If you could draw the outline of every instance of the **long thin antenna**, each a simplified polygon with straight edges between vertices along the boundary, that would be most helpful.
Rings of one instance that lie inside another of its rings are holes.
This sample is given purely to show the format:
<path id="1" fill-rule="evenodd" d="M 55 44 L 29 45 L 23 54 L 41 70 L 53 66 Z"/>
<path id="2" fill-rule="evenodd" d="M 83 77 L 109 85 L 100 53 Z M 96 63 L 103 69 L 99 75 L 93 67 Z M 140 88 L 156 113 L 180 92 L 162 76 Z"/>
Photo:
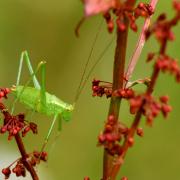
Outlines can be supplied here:
<path id="1" fill-rule="evenodd" d="M 75 98 L 74 102 L 76 102 L 77 101 L 79 92 L 84 78 L 86 71 L 90 61 L 92 55 L 94 50 L 94 47 L 96 43 L 99 36 L 103 21 L 101 21 L 99 25 L 98 30 L 96 34 L 93 42 L 91 48 L 91 50 L 87 59 L 87 61 L 84 68 L 80 81 L 79 85 L 77 89 Z"/>
<path id="2" fill-rule="evenodd" d="M 79 97 L 87 82 L 91 74 L 97 65 L 102 59 L 102 58 L 112 44 L 115 38 L 112 38 L 111 40 L 107 45 L 100 55 L 97 59 L 93 66 L 91 68 L 89 72 L 83 82 L 79 88 L 78 93 L 76 94 L 75 103 L 77 101 Z"/>

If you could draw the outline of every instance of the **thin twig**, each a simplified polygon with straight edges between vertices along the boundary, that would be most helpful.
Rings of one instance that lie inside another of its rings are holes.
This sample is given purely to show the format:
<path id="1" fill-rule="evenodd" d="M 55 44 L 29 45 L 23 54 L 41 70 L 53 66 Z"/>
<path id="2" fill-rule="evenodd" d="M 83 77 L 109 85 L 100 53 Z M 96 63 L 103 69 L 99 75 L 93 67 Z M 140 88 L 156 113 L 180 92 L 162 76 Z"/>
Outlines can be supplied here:
<path id="1" fill-rule="evenodd" d="M 145 34 L 148 28 L 149 28 L 150 22 L 152 16 L 146 18 L 140 35 L 136 45 L 135 49 L 131 58 L 129 62 L 129 64 L 127 69 L 126 74 L 125 76 L 127 81 L 131 78 L 133 72 L 138 61 L 140 56 L 145 43 Z M 158 0 L 151 0 L 150 4 L 153 9 L 153 11 L 154 11 L 157 4 Z"/>

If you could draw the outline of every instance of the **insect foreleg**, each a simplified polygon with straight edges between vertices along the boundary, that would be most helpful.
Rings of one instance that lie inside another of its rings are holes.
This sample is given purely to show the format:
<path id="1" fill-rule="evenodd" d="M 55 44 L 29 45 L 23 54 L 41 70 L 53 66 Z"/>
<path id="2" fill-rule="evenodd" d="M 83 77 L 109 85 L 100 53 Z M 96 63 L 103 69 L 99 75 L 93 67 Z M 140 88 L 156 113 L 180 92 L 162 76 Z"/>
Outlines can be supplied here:
<path id="1" fill-rule="evenodd" d="M 45 147 L 47 144 L 50 136 L 52 132 L 52 130 L 54 126 L 59 114 L 55 114 L 57 115 L 54 115 L 53 121 L 48 132 L 47 137 L 46 135 L 45 140 L 42 147 L 40 152 L 42 153 L 44 151 Z"/>

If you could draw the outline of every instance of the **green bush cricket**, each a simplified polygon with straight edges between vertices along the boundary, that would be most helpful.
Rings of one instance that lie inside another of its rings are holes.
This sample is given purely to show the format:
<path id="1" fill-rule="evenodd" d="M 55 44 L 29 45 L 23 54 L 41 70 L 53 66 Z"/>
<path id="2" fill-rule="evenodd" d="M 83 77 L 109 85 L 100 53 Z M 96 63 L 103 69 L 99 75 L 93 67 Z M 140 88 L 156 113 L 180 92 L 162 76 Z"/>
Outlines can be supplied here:
<path id="1" fill-rule="evenodd" d="M 69 104 L 63 101 L 54 95 L 47 92 L 46 93 L 45 84 L 45 73 L 46 63 L 45 61 L 41 61 L 38 65 L 35 71 L 33 70 L 29 56 L 27 52 L 28 51 L 23 51 L 21 54 L 19 67 L 16 84 L 12 89 L 12 93 L 14 94 L 16 98 L 13 104 L 12 109 L 12 113 L 14 112 L 14 108 L 17 101 L 25 105 L 33 111 L 35 111 L 44 114 L 48 116 L 53 116 L 53 120 L 51 125 L 45 138 L 45 141 L 42 147 L 41 152 L 43 151 L 48 141 L 51 134 L 53 128 L 57 119 L 59 119 L 59 126 L 58 130 L 62 129 L 61 128 L 61 120 L 69 121 L 70 120 L 76 103 L 86 83 L 97 64 L 98 64 L 107 50 L 111 45 L 113 41 L 112 39 L 110 42 L 105 48 L 95 62 L 95 63 L 91 68 L 85 79 L 85 73 L 91 57 L 93 52 L 93 49 L 99 34 L 100 28 L 99 26 L 99 30 L 96 35 L 96 36 L 92 45 L 91 51 L 89 55 L 78 87 L 74 102 L 73 104 Z M 20 79 L 22 72 L 22 68 L 24 60 L 27 65 L 28 69 L 30 73 L 30 77 L 29 79 L 24 86 L 20 85 Z M 41 85 L 39 82 L 36 77 L 36 75 L 40 70 L 41 72 Z M 30 87 L 29 85 L 32 80 L 33 82 L 34 87 Z"/>
<path id="2" fill-rule="evenodd" d="M 55 123 L 58 118 L 61 121 L 61 119 L 68 121 L 71 119 L 72 112 L 74 109 L 75 102 L 73 105 L 64 102 L 56 96 L 46 92 L 45 85 L 45 69 L 46 63 L 45 61 L 41 61 L 38 65 L 35 71 L 34 72 L 27 51 L 25 51 L 21 53 L 20 63 L 18 73 L 16 84 L 12 89 L 13 96 L 14 94 L 16 98 L 13 104 L 12 109 L 12 113 L 13 113 L 15 105 L 17 101 L 25 105 L 32 110 L 38 112 L 42 113 L 48 116 L 53 116 L 53 121 L 51 125 L 42 148 L 42 152 L 47 143 Z M 28 69 L 30 73 L 30 77 L 26 84 L 24 86 L 20 85 L 20 78 L 23 64 L 24 60 L 27 65 Z M 36 77 L 36 73 L 40 70 L 41 70 L 41 81 L 42 79 L 41 86 Z M 32 87 L 28 86 L 32 79 L 34 86 L 35 87 Z M 62 123 L 60 121 L 59 124 L 59 130 L 60 128 L 60 124 Z"/>

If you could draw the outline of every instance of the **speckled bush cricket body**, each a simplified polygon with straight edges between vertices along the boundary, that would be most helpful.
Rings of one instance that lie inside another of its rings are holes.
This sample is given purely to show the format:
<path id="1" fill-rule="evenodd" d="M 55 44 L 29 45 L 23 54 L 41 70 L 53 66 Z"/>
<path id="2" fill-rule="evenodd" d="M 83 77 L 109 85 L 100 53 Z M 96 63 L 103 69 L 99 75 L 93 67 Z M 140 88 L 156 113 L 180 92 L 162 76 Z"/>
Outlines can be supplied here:
<path id="1" fill-rule="evenodd" d="M 25 105 L 30 109 L 37 112 L 44 114 L 48 116 L 53 116 L 53 120 L 47 135 L 44 143 L 42 149 L 43 150 L 48 141 L 50 135 L 57 119 L 59 119 L 59 131 L 61 128 L 61 120 L 69 121 L 71 118 L 72 112 L 74 108 L 75 103 L 72 105 L 65 102 L 60 99 L 54 95 L 47 92 L 46 93 L 45 84 L 45 69 L 46 63 L 45 61 L 41 61 L 38 65 L 35 71 L 34 72 L 27 51 L 23 51 L 21 55 L 18 73 L 16 84 L 16 85 L 12 87 L 12 93 L 16 98 L 13 104 L 12 109 L 12 113 L 13 113 L 15 105 L 17 101 Z M 22 72 L 22 68 L 24 60 L 27 65 L 28 69 L 30 73 L 30 77 L 26 84 L 24 86 L 20 85 L 20 79 Z M 41 86 L 40 84 L 36 77 L 37 71 L 41 71 Z M 32 87 L 28 86 L 31 81 L 33 81 L 34 87 Z"/>

